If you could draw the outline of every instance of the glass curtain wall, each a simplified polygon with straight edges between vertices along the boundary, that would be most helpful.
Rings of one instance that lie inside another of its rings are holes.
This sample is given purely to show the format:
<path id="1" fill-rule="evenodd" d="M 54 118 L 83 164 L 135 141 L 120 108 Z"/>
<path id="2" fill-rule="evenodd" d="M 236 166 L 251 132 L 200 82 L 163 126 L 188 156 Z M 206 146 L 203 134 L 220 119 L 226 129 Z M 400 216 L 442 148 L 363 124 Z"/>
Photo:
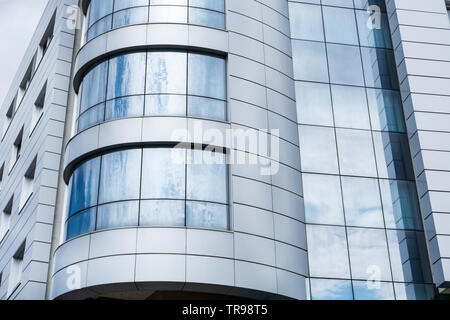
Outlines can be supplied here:
<path id="1" fill-rule="evenodd" d="M 188 227 L 229 230 L 228 197 L 228 171 L 225 154 L 199 149 L 186 149 L 167 147 L 147 147 L 113 151 L 97 156 L 80 164 L 74 171 L 69 182 L 69 199 L 66 226 L 66 239 L 97 230 L 134 226 L 156 226 Z"/>
<path id="2" fill-rule="evenodd" d="M 137 24 L 150 23 L 174 23 L 198 25 L 221 29 L 225 29 L 225 5 L 224 0 L 91 0 L 86 16 L 86 32 L 85 39 L 88 41 L 103 33 L 120 27 Z"/>
<path id="3" fill-rule="evenodd" d="M 433 297 L 434 291 L 428 263 L 424 237 L 404 120 L 393 52 L 384 1 L 352 0 L 307 0 L 289 2 L 298 119 L 310 274 L 310 291 L 312 299 L 427 299 Z"/>
<path id="4" fill-rule="evenodd" d="M 77 132 L 81 131 L 100 122 L 122 118 L 142 116 L 186 116 L 225 121 L 227 117 L 226 61 L 223 57 L 197 52 L 190 52 L 178 50 L 151 50 L 122 54 L 111 58 L 96 65 L 87 72 L 82 81 L 80 89 L 77 122 Z"/>

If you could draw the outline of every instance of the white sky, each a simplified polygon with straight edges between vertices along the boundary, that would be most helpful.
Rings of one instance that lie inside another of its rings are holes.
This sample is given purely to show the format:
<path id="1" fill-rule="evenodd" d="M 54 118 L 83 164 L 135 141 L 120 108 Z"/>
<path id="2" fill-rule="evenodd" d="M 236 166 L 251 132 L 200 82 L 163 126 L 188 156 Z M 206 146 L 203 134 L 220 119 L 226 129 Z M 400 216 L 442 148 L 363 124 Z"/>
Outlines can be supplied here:
<path id="1" fill-rule="evenodd" d="M 2 104 L 6 94 L 13 79 L 23 56 L 48 0 L 0 0 L 0 37 L 1 41 L 0 46 L 0 105 Z"/>

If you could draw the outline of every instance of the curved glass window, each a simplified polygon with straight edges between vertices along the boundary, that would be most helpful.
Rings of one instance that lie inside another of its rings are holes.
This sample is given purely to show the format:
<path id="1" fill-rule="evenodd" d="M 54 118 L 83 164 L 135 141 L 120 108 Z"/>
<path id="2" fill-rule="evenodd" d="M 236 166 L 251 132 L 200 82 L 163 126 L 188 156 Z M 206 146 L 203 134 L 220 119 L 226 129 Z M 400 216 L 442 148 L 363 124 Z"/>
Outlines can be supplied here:
<path id="1" fill-rule="evenodd" d="M 148 147 L 115 151 L 100 155 L 79 165 L 74 171 L 70 180 L 70 194 L 69 198 L 66 239 L 97 230 L 133 226 L 184 226 L 225 230 L 229 230 L 228 185 L 228 171 L 225 154 L 202 150 L 162 147 Z"/>
<path id="2" fill-rule="evenodd" d="M 226 62 L 224 58 L 218 56 L 194 52 L 182 51 L 169 51 L 153 50 L 128 53 L 113 57 L 97 65 L 87 72 L 80 87 L 77 131 L 81 131 L 91 126 L 104 121 L 127 117 L 148 116 L 189 116 L 223 121 L 227 119 L 226 76 Z"/>
<path id="3" fill-rule="evenodd" d="M 86 42 L 97 36 L 109 30 L 123 26 L 146 23 L 186 23 L 211 27 L 221 29 L 225 29 L 225 7 L 224 0 L 91 0 L 86 17 L 87 23 Z"/>

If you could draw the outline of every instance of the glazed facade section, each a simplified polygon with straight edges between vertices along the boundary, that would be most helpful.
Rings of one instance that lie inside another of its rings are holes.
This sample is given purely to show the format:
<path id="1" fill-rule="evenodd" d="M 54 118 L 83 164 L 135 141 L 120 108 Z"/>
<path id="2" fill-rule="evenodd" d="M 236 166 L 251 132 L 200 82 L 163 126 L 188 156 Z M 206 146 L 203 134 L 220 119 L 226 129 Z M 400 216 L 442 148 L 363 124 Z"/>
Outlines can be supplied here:
<path id="1" fill-rule="evenodd" d="M 229 230 L 228 199 L 228 173 L 225 155 L 203 150 L 153 147 L 155 148 L 131 149 L 116 151 L 98 156 L 83 163 L 74 172 L 71 179 L 70 203 L 68 212 L 66 239 L 97 230 L 138 226 L 169 227 L 190 227 Z"/>
<path id="2" fill-rule="evenodd" d="M 152 50 L 148 51 L 124 53 L 102 62 L 91 68 L 84 77 L 80 88 L 77 127 L 77 131 L 81 131 L 100 122 L 130 117 L 155 116 L 182 116 L 197 117 L 225 121 L 227 116 L 226 99 L 227 92 L 226 79 L 226 61 L 223 57 L 197 52 L 191 52 L 176 50 Z"/>
<path id="3" fill-rule="evenodd" d="M 289 1 L 292 41 L 303 182 L 310 276 L 311 299 L 431 299 L 434 294 L 409 147 L 388 23 L 384 1 Z M 376 22 L 367 10 L 369 5 L 376 5 L 382 13 Z"/>
<path id="4" fill-rule="evenodd" d="M 91 0 L 86 17 L 86 42 L 107 31 L 121 27 L 130 25 L 150 23 L 170 23 L 189 24 L 205 26 L 222 29 L 225 29 L 225 5 L 224 0 L 116 0 Z"/>

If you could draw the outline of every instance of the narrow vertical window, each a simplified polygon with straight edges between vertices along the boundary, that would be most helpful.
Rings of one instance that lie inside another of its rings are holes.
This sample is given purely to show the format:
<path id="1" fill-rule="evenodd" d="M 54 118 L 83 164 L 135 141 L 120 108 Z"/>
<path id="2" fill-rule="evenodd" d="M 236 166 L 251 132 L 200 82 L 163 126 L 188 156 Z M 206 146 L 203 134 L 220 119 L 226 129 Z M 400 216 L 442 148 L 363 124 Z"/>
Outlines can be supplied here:
<path id="1" fill-rule="evenodd" d="M 21 151 L 22 147 L 23 133 L 23 126 L 21 130 L 19 133 L 14 142 L 13 147 L 11 158 L 11 161 L 10 170 L 13 168 L 20 156 Z"/>
<path id="2" fill-rule="evenodd" d="M 10 279 L 8 289 L 8 297 L 10 297 L 17 289 L 20 286 L 22 278 L 23 267 L 23 263 L 25 248 L 25 242 L 22 243 L 22 244 L 16 252 L 13 257 L 11 264 L 10 274 L 9 279 Z"/>
<path id="3" fill-rule="evenodd" d="M 41 117 L 42 117 L 45 102 L 46 92 L 47 83 L 45 83 L 34 104 L 33 112 L 32 117 L 30 129 L 30 134 L 32 134 Z"/>
<path id="4" fill-rule="evenodd" d="M 37 156 L 35 156 L 29 167 L 25 173 L 23 180 L 22 189 L 19 208 L 19 212 L 24 207 L 28 200 L 31 196 L 33 192 L 35 173 L 37 160 Z"/>
<path id="5" fill-rule="evenodd" d="M 10 224 L 10 220 L 13 204 L 13 200 L 14 196 L 12 196 L 3 210 L 0 220 L 0 243 L 4 239 L 9 230 Z"/>
<path id="6" fill-rule="evenodd" d="M 14 115 L 15 113 L 16 103 L 17 99 L 17 95 L 16 95 L 10 105 L 6 114 L 5 121 L 4 125 L 3 132 L 2 136 L 4 136 L 8 130 L 11 123 Z"/>

